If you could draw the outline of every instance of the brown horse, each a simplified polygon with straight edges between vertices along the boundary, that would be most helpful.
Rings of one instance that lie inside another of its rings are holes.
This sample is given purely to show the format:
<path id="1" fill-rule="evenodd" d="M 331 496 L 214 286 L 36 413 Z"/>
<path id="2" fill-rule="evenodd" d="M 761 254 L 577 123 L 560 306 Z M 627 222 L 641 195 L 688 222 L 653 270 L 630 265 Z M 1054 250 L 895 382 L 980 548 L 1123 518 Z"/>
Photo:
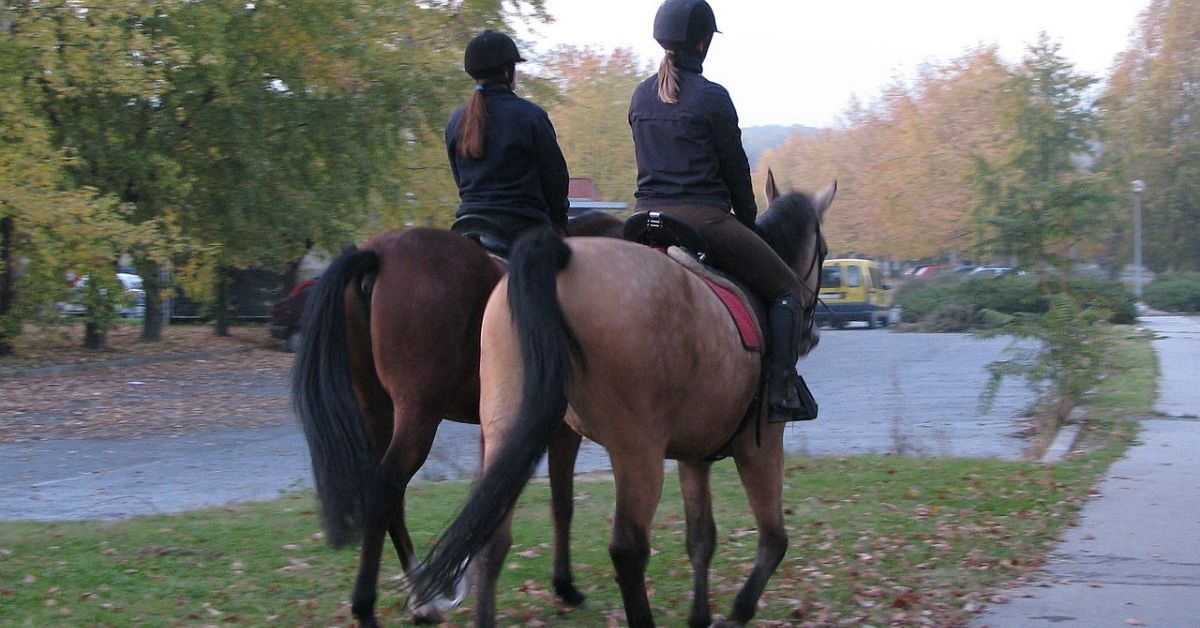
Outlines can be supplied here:
<path id="1" fill-rule="evenodd" d="M 362 536 L 360 562 L 352 599 L 352 612 L 362 625 L 376 625 L 374 610 L 384 536 L 389 534 L 406 574 L 419 564 L 405 523 L 404 494 L 408 483 L 427 458 L 441 420 L 478 424 L 480 328 L 484 305 L 504 271 L 482 248 L 461 234 L 439 229 L 408 228 L 378 236 L 359 249 L 348 249 L 329 266 L 310 299 L 305 313 L 305 339 L 297 354 L 292 375 L 292 398 L 306 435 L 328 541 L 337 548 Z M 573 472 L 580 436 L 564 428 L 550 445 L 550 471 L 555 529 L 554 587 L 560 599 L 574 606 L 584 598 L 574 585 L 569 559 L 569 530 L 573 506 Z M 614 217 L 593 213 L 571 220 L 569 230 L 572 235 L 618 235 L 621 222 Z M 417 621 L 438 621 L 445 603 L 437 602 L 412 609 Z"/>
<path id="2" fill-rule="evenodd" d="M 725 452 L 734 458 L 758 526 L 759 540 L 755 564 L 725 624 L 738 626 L 750 620 L 767 581 L 781 561 L 787 546 L 781 502 L 783 424 L 762 423 L 739 430 L 760 384 L 761 356 L 744 349 L 732 319 L 707 285 L 664 254 L 634 243 L 588 238 L 565 241 L 552 234 L 542 233 L 518 242 L 508 276 L 491 296 L 483 321 L 481 373 L 485 471 L 472 496 L 413 579 L 414 597 L 421 600 L 455 582 L 471 558 L 477 579 L 476 623 L 493 624 L 495 583 L 511 542 L 511 509 L 571 404 L 570 427 L 607 448 L 615 477 L 616 509 L 609 548 L 630 626 L 654 625 L 643 577 L 650 552 L 649 533 L 663 483 L 663 459 L 677 459 L 686 514 L 688 554 L 694 568 L 694 597 L 688 624 L 706 627 L 710 622 L 707 572 L 716 543 L 709 482 L 714 453 Z M 779 198 L 772 178 L 768 180 L 769 209 L 757 221 L 764 236 L 807 286 L 807 317 L 811 320 L 825 247 L 819 226 L 837 186 L 813 197 L 795 192 Z M 811 325 L 805 325 L 799 349 L 805 354 L 817 342 Z"/>

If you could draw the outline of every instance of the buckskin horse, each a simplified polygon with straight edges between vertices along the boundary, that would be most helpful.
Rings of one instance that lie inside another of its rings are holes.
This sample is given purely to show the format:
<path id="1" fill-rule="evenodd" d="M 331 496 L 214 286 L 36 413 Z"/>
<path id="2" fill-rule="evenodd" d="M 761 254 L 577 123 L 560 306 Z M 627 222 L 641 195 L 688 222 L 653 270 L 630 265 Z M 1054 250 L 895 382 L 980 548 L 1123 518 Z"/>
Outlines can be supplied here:
<path id="1" fill-rule="evenodd" d="M 477 244 L 457 232 L 428 228 L 407 228 L 380 235 L 359 248 L 346 250 L 325 271 L 306 307 L 304 339 L 292 369 L 292 397 L 308 443 L 327 541 L 337 548 L 362 537 L 358 571 L 352 595 L 352 612 L 361 625 L 377 625 L 374 610 L 384 536 L 389 535 L 406 574 L 419 564 L 405 522 L 404 498 L 407 484 L 427 459 L 439 424 L 443 419 L 478 424 L 480 328 L 484 305 L 503 273 L 502 266 Z M 585 598 L 574 585 L 569 558 L 569 531 L 573 508 L 573 472 L 581 437 L 565 428 L 552 441 L 549 458 L 555 555 L 553 582 L 557 595 L 568 605 L 579 605 Z M 619 236 L 621 222 L 613 217 L 591 211 L 569 221 L 570 235 Z M 415 621 L 438 622 L 446 602 L 438 600 L 412 608 Z"/>
<path id="2" fill-rule="evenodd" d="M 516 244 L 508 275 L 491 295 L 482 323 L 481 414 L 484 443 L 484 473 L 467 502 L 412 579 L 413 597 L 422 601 L 456 583 L 471 560 L 476 582 L 476 624 L 494 625 L 495 584 L 511 542 L 511 512 L 518 495 L 565 418 L 575 430 L 607 448 L 615 480 L 616 506 L 609 549 L 630 626 L 654 625 L 644 579 L 650 549 L 649 534 L 663 484 L 663 459 L 677 459 L 685 508 L 688 554 L 694 570 L 689 626 L 709 626 L 708 569 L 716 544 L 709 481 L 714 454 L 733 456 L 758 527 L 756 561 L 724 624 L 738 626 L 750 620 L 768 579 L 782 559 L 788 544 L 782 514 L 783 425 L 757 419 L 743 423 L 760 383 L 761 355 L 746 350 L 729 312 L 706 284 L 662 252 L 630 242 L 589 238 L 565 240 L 543 232 Z M 819 225 L 836 192 L 835 183 L 815 197 L 794 192 L 780 197 L 771 176 L 766 189 L 770 208 L 756 221 L 762 234 L 806 286 L 806 318 L 798 349 L 804 355 L 816 342 L 812 320 L 826 248 Z"/>

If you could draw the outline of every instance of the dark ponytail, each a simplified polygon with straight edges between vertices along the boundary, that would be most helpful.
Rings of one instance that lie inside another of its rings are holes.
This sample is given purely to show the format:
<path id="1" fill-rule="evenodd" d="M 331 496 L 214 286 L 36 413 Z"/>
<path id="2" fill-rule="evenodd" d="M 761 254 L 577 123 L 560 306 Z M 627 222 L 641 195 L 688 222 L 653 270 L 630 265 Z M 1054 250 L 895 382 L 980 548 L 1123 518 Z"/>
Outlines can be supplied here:
<path id="1" fill-rule="evenodd" d="M 487 113 L 483 92 L 484 82 L 479 82 L 467 103 L 460 124 L 458 142 L 458 152 L 462 156 L 480 160 L 484 155 L 484 136 Z"/>
<path id="2" fill-rule="evenodd" d="M 458 152 L 461 156 L 477 159 L 483 158 L 485 154 L 485 132 L 487 115 L 486 102 L 483 92 L 486 87 L 495 84 L 506 86 L 510 90 L 515 89 L 515 64 L 511 62 L 496 69 L 494 74 L 478 79 L 473 94 L 467 101 L 459 127 L 458 140 Z"/>

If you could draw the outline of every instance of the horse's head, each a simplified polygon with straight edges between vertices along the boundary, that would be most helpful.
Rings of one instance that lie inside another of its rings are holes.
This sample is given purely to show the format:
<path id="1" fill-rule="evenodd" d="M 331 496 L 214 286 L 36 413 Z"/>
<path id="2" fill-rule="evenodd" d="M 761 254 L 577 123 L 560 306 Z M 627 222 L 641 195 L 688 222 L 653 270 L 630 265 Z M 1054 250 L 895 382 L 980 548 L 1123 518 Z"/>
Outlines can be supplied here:
<path id="1" fill-rule="evenodd" d="M 798 348 L 800 355 L 805 355 L 819 343 L 819 334 L 815 325 L 815 310 L 818 300 L 821 276 L 821 267 L 828 250 L 820 226 L 837 190 L 836 180 L 815 196 L 795 191 L 781 195 L 776 186 L 772 172 L 768 171 L 766 190 L 768 209 L 756 220 L 763 237 L 796 274 L 804 288 L 805 308 L 805 321 Z"/>

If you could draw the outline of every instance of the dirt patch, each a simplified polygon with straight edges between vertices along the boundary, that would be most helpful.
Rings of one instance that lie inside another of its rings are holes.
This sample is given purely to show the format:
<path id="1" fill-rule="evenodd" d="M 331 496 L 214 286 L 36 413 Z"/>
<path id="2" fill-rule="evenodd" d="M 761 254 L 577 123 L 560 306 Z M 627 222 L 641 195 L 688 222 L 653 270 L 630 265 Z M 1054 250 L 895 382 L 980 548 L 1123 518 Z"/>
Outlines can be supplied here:
<path id="1" fill-rule="evenodd" d="M 17 356 L 0 360 L 0 442 L 24 442 L 40 440 L 133 438 L 154 435 L 176 435 L 200 429 L 276 426 L 292 420 L 287 382 L 293 356 L 280 350 L 262 325 L 235 327 L 230 337 L 217 337 L 208 326 L 169 327 L 160 342 L 141 342 L 139 327 L 122 327 L 110 334 L 108 348 L 90 352 L 60 330 L 43 331 L 38 337 L 24 337 Z"/>
<path id="2" fill-rule="evenodd" d="M 164 328 L 161 341 L 149 342 L 141 340 L 142 327 L 139 323 L 129 322 L 120 325 L 108 333 L 106 346 L 95 351 L 83 348 L 83 325 L 79 324 L 42 327 L 29 326 L 14 341 L 14 355 L 0 357 L 0 378 L 24 371 L 52 366 L 79 364 L 99 364 L 151 357 L 176 356 L 193 353 L 250 348 L 278 350 L 282 347 L 281 343 L 271 338 L 265 324 L 240 325 L 231 328 L 228 337 L 217 336 L 211 325 L 175 325 Z"/>

